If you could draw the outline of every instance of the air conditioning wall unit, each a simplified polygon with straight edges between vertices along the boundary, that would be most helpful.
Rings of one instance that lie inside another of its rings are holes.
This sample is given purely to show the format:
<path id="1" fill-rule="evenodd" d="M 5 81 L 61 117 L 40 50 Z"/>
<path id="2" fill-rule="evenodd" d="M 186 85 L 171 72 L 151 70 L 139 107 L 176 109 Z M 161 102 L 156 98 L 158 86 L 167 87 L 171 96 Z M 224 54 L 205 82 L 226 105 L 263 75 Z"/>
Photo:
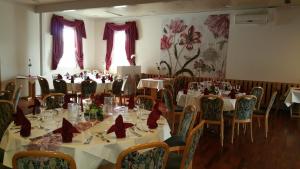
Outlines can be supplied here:
<path id="1" fill-rule="evenodd" d="M 269 14 L 267 13 L 264 13 L 260 14 L 239 14 L 235 15 L 235 24 L 267 24 L 269 20 Z"/>

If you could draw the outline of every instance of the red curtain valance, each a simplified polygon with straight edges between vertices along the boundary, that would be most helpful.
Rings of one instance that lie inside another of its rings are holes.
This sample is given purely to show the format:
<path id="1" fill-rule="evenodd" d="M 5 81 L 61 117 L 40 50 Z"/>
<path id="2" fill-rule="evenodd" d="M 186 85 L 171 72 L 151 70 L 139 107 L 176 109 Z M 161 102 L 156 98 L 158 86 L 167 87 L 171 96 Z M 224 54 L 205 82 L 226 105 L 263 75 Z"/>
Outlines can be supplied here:
<path id="1" fill-rule="evenodd" d="M 82 38 L 86 38 L 86 34 L 84 22 L 81 20 L 77 20 L 71 21 L 64 19 L 64 17 L 56 15 L 53 15 L 51 21 L 51 29 L 50 31 L 53 39 L 52 52 L 52 67 L 51 65 L 52 70 L 55 70 L 63 54 L 63 28 L 66 24 L 66 26 L 74 27 L 74 28 L 76 32 L 76 40 L 75 45 L 76 49 L 75 53 L 77 62 L 78 63 L 80 68 L 82 69 L 84 68 L 83 63 L 83 57 L 82 42 Z"/>
<path id="2" fill-rule="evenodd" d="M 129 60 L 130 65 L 133 61 L 131 58 L 131 55 L 135 54 L 135 40 L 138 40 L 138 33 L 135 20 L 131 22 L 126 22 L 126 23 L 122 25 L 118 25 L 113 23 L 106 23 L 103 36 L 103 40 L 107 40 L 107 51 L 105 60 L 106 62 L 106 70 L 109 70 L 111 63 L 112 60 L 111 55 L 113 47 L 114 31 L 120 31 L 124 30 L 126 35 L 125 48 L 128 62 Z"/>

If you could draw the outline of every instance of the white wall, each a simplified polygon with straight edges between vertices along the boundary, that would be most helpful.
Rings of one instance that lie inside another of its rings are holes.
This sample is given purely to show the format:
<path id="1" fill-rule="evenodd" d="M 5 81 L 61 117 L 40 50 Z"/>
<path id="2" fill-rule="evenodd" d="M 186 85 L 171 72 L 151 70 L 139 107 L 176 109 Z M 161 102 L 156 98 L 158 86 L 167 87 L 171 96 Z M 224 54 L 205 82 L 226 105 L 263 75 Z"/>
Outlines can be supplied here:
<path id="1" fill-rule="evenodd" d="M 275 81 L 280 82 L 295 82 L 300 83 L 300 66 L 297 65 L 300 63 L 300 8 L 283 8 L 275 10 L 269 10 L 275 18 L 269 24 L 263 25 L 240 25 L 234 24 L 234 14 L 244 12 L 242 11 L 232 11 L 222 12 L 231 14 L 231 20 L 228 50 L 226 74 L 226 78 L 250 80 Z M 160 61 L 160 43 L 162 22 L 165 17 L 179 17 L 183 15 L 171 15 L 167 16 L 163 15 L 161 16 L 153 16 L 129 18 L 120 18 L 108 20 L 98 20 L 95 25 L 96 45 L 100 47 L 96 49 L 96 54 L 97 66 L 102 69 L 104 64 L 106 49 L 106 41 L 102 40 L 103 33 L 105 22 L 123 23 L 127 21 L 133 20 L 137 21 L 140 39 L 136 43 L 136 47 L 137 65 L 142 65 L 142 72 L 147 73 L 157 73 L 155 69 L 155 63 Z M 212 13 L 201 13 L 206 15 Z M 185 16 L 194 14 L 184 14 Z M 213 12 L 216 13 L 223 13 L 221 12 Z"/>
<path id="2" fill-rule="evenodd" d="M 49 81 L 50 79 L 49 84 L 52 89 L 52 74 L 60 73 L 64 74 L 67 72 L 71 73 L 75 73 L 80 71 L 80 68 L 74 69 L 63 69 L 51 70 L 52 46 L 52 36 L 50 33 L 50 24 L 53 13 L 46 13 L 44 14 L 43 15 L 42 27 L 43 41 L 43 71 L 42 75 L 46 77 Z M 85 25 L 86 32 L 87 38 L 83 40 L 84 65 L 85 70 L 86 69 L 91 69 L 89 70 L 95 69 L 95 64 L 96 66 L 95 59 L 95 21 L 96 20 L 92 19 L 83 18 L 79 16 L 69 16 L 67 15 L 62 12 L 60 13 L 56 13 L 57 15 L 64 16 L 65 19 L 73 20 L 76 19 L 81 19 L 84 21 Z"/>
<path id="3" fill-rule="evenodd" d="M 32 75 L 39 74 L 40 69 L 39 50 L 39 15 L 33 12 L 33 9 L 27 6 L 22 5 L 14 3 L 10 1 L 0 0 L 0 47 L 1 55 L 0 53 L 1 63 L 1 84 L 3 88 L 7 81 L 14 80 L 17 75 L 28 75 L 28 58 L 30 57 L 32 61 L 32 65 L 31 71 Z M 27 84 L 25 81 L 23 84 L 23 93 L 27 93 Z"/>

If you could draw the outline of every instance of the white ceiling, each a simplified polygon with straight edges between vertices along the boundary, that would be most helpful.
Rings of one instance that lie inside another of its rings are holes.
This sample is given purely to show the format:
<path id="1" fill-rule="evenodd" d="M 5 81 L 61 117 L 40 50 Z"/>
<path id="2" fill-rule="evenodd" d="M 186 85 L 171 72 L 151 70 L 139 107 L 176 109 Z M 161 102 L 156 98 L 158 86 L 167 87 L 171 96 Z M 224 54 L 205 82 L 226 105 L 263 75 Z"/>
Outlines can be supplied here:
<path id="1" fill-rule="evenodd" d="M 267 7 L 297 6 L 300 5 L 300 0 L 290 0 L 290 4 L 285 2 L 289 0 L 114 0 L 116 1 L 108 0 L 42 0 L 14 0 L 23 3 L 35 5 L 38 12 L 58 11 L 67 10 L 78 9 L 75 11 L 68 11 L 69 14 L 74 15 L 80 15 L 85 17 L 100 18 L 123 17 L 157 15 L 163 14 L 184 13 L 218 10 L 246 9 L 262 8 Z M 126 4 L 130 4 L 125 8 L 114 8 L 111 6 L 118 5 L 123 5 Z M 88 9 L 82 9 L 84 8 L 90 8 Z"/>

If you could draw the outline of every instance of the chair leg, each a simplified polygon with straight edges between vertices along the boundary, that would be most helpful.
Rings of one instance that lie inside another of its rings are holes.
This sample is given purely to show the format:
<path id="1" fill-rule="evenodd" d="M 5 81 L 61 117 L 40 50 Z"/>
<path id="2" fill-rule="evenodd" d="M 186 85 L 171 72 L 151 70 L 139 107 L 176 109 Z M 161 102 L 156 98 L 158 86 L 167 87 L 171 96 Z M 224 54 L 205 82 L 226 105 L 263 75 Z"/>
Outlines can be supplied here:
<path id="1" fill-rule="evenodd" d="M 245 136 L 246 132 L 247 126 L 245 122 L 243 125 L 244 133 Z"/>
<path id="2" fill-rule="evenodd" d="M 239 136 L 239 123 L 237 123 L 237 136 Z"/>
<path id="3" fill-rule="evenodd" d="M 265 138 L 267 138 L 268 132 L 268 119 L 266 117 L 265 122 Z"/>
<path id="4" fill-rule="evenodd" d="M 224 134 L 224 122 L 221 122 L 220 129 L 221 141 L 221 145 L 223 148 Z"/>
<path id="5" fill-rule="evenodd" d="M 251 141 L 253 144 L 253 137 L 252 126 L 252 122 L 250 122 L 250 130 L 251 134 L 250 132 L 251 136 Z"/>
<path id="6" fill-rule="evenodd" d="M 258 116 L 257 118 L 259 129 L 261 127 L 260 118 Z"/>
<path id="7" fill-rule="evenodd" d="M 233 145 L 234 134 L 235 122 L 236 121 L 232 120 L 232 131 L 231 142 Z"/>

